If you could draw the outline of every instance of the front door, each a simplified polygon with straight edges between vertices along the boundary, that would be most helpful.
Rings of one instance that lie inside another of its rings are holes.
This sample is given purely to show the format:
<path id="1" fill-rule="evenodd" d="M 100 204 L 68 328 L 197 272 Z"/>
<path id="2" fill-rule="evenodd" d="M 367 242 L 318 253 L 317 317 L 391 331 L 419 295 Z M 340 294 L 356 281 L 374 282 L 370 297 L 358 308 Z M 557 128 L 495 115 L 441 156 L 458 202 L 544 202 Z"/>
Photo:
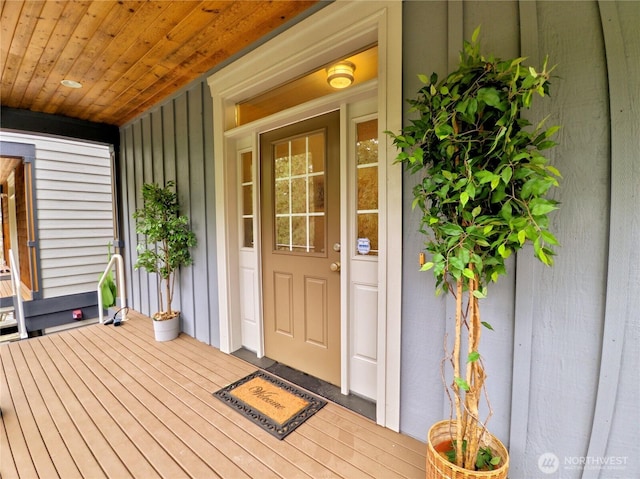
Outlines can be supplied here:
<path id="1" fill-rule="evenodd" d="M 340 197 L 339 112 L 336 111 L 261 135 L 262 247 L 263 307 L 265 354 L 270 358 L 336 385 L 340 385 Z"/>

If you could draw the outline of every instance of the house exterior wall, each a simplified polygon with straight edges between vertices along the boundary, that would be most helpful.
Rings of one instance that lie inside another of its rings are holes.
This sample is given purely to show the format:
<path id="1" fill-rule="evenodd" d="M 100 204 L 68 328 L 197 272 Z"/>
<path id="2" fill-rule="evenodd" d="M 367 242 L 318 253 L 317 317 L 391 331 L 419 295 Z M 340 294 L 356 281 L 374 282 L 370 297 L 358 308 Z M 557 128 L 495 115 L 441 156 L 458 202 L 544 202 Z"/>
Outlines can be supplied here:
<path id="1" fill-rule="evenodd" d="M 157 183 L 163 185 L 170 180 L 176 181 L 176 189 L 181 207 L 181 212 L 189 217 L 191 226 L 197 237 L 198 245 L 192 252 L 194 262 L 192 266 L 181 269 L 177 281 L 173 307 L 181 311 L 182 331 L 206 343 L 219 347 L 218 309 L 215 228 L 212 104 L 208 86 L 203 80 L 176 98 L 144 115 L 138 120 L 121 129 L 121 150 L 120 173 L 122 180 L 121 202 L 123 206 L 123 236 L 125 240 L 124 257 L 128 265 L 126 281 L 129 291 L 130 304 L 139 311 L 150 316 L 158 311 L 158 283 L 155 275 L 149 275 L 143 270 L 132 270 L 137 257 L 136 247 L 137 241 L 133 212 L 142 206 L 141 188 L 144 183 Z"/>
<path id="2" fill-rule="evenodd" d="M 455 67 L 462 42 L 480 24 L 483 51 L 502 57 L 527 56 L 531 64 L 540 65 L 547 53 L 556 67 L 550 99 L 540 100 L 531 112 L 533 123 L 549 115 L 549 124 L 560 124 L 559 145 L 548 154 L 564 176 L 556 195 L 562 207 L 551 219 L 562 245 L 552 270 L 539 264 L 526 249 L 509 263 L 509 275 L 491 288 L 481 314 L 496 330 L 483 334 L 483 352 L 489 377 L 488 386 L 494 413 L 489 428 L 511 448 L 512 478 L 542 477 L 537 460 L 547 452 L 558 458 L 558 472 L 547 477 L 575 478 L 640 476 L 640 451 L 635 435 L 639 421 L 637 372 L 640 368 L 640 301 L 640 255 L 632 240 L 640 237 L 640 215 L 636 207 L 640 193 L 640 138 L 638 89 L 640 2 L 416 2 L 404 3 L 403 48 L 404 99 L 420 88 L 417 74 L 435 71 L 442 75 Z M 175 179 L 181 204 L 199 238 L 192 267 L 181 270 L 177 306 L 183 313 L 183 331 L 203 341 L 218 347 L 216 249 L 211 99 L 204 79 L 121 129 L 121 202 L 123 210 L 126 262 L 134 265 L 136 237 L 132 213 L 141 204 L 140 189 L 144 182 Z M 432 275 L 417 271 L 417 256 L 424 246 L 418 231 L 418 216 L 411 211 L 411 189 L 416 179 L 405 174 L 404 183 L 401 401 L 400 426 L 403 433 L 425 440 L 428 426 L 450 414 L 439 376 L 443 336 L 450 328 L 453 304 L 444 297 L 435 298 Z M 157 299 L 155 278 L 129 268 L 127 280 L 132 306 L 148 315 L 156 311 Z M 583 464 L 615 457 L 618 469 Z"/>
<path id="3" fill-rule="evenodd" d="M 2 140 L 35 145 L 36 154 L 33 164 L 35 179 L 35 222 L 37 233 L 42 283 L 41 288 L 42 300 L 87 292 L 95 292 L 97 282 L 107 263 L 107 245 L 113 243 L 114 235 L 113 203 L 110 148 L 106 145 L 92 145 L 75 141 L 13 132 L 2 131 Z M 21 268 L 21 280 L 29 281 L 29 270 L 25 203 L 18 215 L 24 224 L 19 223 L 18 228 Z M 25 185 L 23 172 L 16 174 L 16 184 Z M 20 192 L 16 185 L 16 194 L 24 198 L 24 185 Z"/>
<path id="4" fill-rule="evenodd" d="M 549 115 L 548 125 L 563 125 L 557 139 L 560 145 L 548 154 L 564 176 L 555 195 L 562 205 L 551 221 L 562 245 L 552 270 L 537 263 L 526 249 L 509 265 L 509 275 L 489 288 L 489 297 L 482 306 L 482 317 L 496 329 L 482 336 L 491 402 L 495 413 L 489 428 L 511 448 L 512 477 L 540 477 L 537 461 L 543 453 L 556 454 L 560 465 L 555 477 L 636 477 L 640 472 L 639 451 L 632 427 L 640 418 L 634 399 L 639 391 L 636 374 L 639 358 L 637 297 L 634 293 L 640 280 L 637 250 L 630 245 L 638 236 L 639 215 L 632 202 L 640 194 L 638 102 L 638 35 L 631 25 L 640 25 L 640 3 L 628 2 L 406 2 L 404 13 L 404 97 L 409 97 L 421 87 L 416 74 L 438 72 L 442 76 L 456 67 L 457 53 L 476 26 L 482 25 L 481 42 L 485 53 L 505 58 L 527 56 L 534 65 L 541 65 L 546 53 L 557 67 L 551 86 L 551 99 L 539 101 L 531 112 L 533 123 Z M 405 174 L 403 310 L 403 344 L 401 429 L 421 439 L 432 422 L 450 413 L 440 382 L 439 362 L 442 356 L 442 336 L 452 315 L 452 306 L 446 298 L 435 298 L 432 275 L 418 272 L 414 256 L 422 249 L 423 239 L 416 231 L 420 219 L 411 209 L 411 188 L 416 179 Z M 621 463 L 619 471 L 602 467 L 586 468 L 579 463 L 614 456 Z"/>

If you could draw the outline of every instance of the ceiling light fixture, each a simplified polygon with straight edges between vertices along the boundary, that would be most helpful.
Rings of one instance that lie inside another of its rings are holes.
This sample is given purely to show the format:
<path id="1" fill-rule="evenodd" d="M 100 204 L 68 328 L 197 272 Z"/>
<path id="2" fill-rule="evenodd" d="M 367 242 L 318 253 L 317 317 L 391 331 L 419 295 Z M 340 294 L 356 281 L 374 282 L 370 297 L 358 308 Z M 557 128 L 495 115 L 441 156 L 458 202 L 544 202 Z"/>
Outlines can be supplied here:
<path id="1" fill-rule="evenodd" d="M 63 86 L 76 89 L 82 88 L 82 84 L 79 82 L 72 80 L 65 79 L 60 82 Z"/>
<path id="2" fill-rule="evenodd" d="M 341 61 L 327 68 L 327 81 L 331 87 L 338 89 L 346 88 L 354 82 L 354 72 L 356 67 L 352 62 L 346 61 Z"/>

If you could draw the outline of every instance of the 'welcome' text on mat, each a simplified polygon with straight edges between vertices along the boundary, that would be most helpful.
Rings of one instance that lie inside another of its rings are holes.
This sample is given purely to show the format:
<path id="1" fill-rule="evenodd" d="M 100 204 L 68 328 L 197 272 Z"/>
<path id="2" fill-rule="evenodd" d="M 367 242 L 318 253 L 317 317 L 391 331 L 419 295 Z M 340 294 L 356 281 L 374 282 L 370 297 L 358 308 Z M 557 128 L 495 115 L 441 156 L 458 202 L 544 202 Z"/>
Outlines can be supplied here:
<path id="1" fill-rule="evenodd" d="M 266 430 L 277 438 L 282 439 L 325 405 L 326 401 L 291 385 L 279 379 L 260 371 L 257 371 L 214 393 L 214 395 Z"/>

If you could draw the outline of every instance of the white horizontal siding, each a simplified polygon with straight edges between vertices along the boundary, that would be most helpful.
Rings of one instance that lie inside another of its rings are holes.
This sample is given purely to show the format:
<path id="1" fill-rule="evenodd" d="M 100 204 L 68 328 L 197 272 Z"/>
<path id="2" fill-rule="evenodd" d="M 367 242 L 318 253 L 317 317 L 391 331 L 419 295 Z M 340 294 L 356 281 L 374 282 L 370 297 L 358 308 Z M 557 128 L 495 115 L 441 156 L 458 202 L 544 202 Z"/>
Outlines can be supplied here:
<path id="1" fill-rule="evenodd" d="M 48 209 L 49 205 L 45 202 L 48 200 L 56 200 L 68 202 L 66 209 L 75 209 L 82 210 L 83 206 L 82 203 L 87 202 L 110 203 L 111 194 L 105 193 L 81 192 L 74 191 L 67 189 L 62 189 L 60 190 L 38 190 L 36 198 L 37 198 L 39 209 Z M 63 188 L 66 184 L 68 187 L 68 183 L 61 183 L 60 187 Z"/>
<path id="2" fill-rule="evenodd" d="M 82 184 L 93 185 L 98 184 L 111 185 L 110 177 L 106 175 L 87 174 L 79 173 L 76 168 L 74 171 L 73 180 Z M 37 172 L 37 178 L 39 182 L 47 180 L 54 181 L 68 181 L 69 179 L 68 172 L 57 170 L 46 170 L 40 167 Z M 95 171 L 102 172 L 102 168 Z M 77 169 L 77 165 L 75 165 Z"/>
<path id="3" fill-rule="evenodd" d="M 69 265 L 62 267 L 58 267 L 54 268 L 50 267 L 51 262 L 43 261 L 43 281 L 50 281 L 50 285 L 59 280 L 64 280 L 65 282 L 80 283 L 79 278 L 85 275 L 91 275 L 91 281 L 96 284 L 92 285 L 94 290 L 100 275 L 105 265 L 102 261 L 98 260 L 92 264 L 85 262 L 81 264 Z"/>
<path id="4" fill-rule="evenodd" d="M 52 260 L 67 261 L 71 258 L 75 259 L 78 258 L 83 262 L 85 257 L 100 256 L 102 261 L 106 263 L 105 248 L 103 244 L 98 246 L 88 246 L 69 248 L 49 248 L 41 252 L 41 260 Z M 57 263 L 55 267 L 59 266 Z M 71 264 L 70 262 L 66 264 Z"/>
<path id="5" fill-rule="evenodd" d="M 41 232 L 48 230 L 56 231 L 63 230 L 71 230 L 74 232 L 85 229 L 88 222 L 92 222 L 93 228 L 91 229 L 96 229 L 100 232 L 105 229 L 111 230 L 113 222 L 112 222 L 111 218 L 107 219 L 78 219 L 74 214 L 73 219 L 57 219 L 47 220 L 39 219 L 39 223 Z"/>
<path id="6" fill-rule="evenodd" d="M 78 236 L 77 238 L 69 238 L 49 239 L 45 241 L 47 248 L 41 249 L 41 255 L 45 254 L 50 249 L 66 249 L 72 251 L 76 248 L 80 248 L 96 246 L 103 248 L 105 257 L 105 262 L 104 266 L 106 267 L 107 243 L 113 240 L 110 238 L 107 242 L 104 237 L 96 237 L 94 238 Z"/>
<path id="7" fill-rule="evenodd" d="M 54 297 L 60 297 L 67 296 L 75 294 L 86 293 L 87 291 L 85 282 L 79 284 L 71 284 L 67 283 L 62 285 L 63 286 L 56 287 L 49 284 L 46 288 L 47 293 L 47 297 L 53 298 Z M 97 279 L 93 282 L 97 283 Z"/>
<path id="8" fill-rule="evenodd" d="M 105 253 L 105 257 L 106 259 L 107 245 L 112 239 L 112 230 L 108 229 L 100 229 L 94 228 L 92 229 L 81 230 L 75 229 L 46 229 L 40 231 L 41 235 L 40 238 L 42 242 L 51 239 L 80 239 L 80 237 L 85 238 L 106 238 L 104 243 Z"/>
<path id="9" fill-rule="evenodd" d="M 86 265 L 91 265 L 92 269 L 96 265 L 101 265 L 102 270 L 106 265 L 106 257 L 104 253 L 104 248 L 94 248 L 94 254 L 87 254 L 71 256 L 56 256 L 41 258 L 41 262 L 48 269 L 55 269 L 57 275 L 65 275 L 69 272 L 64 272 L 64 268 L 73 268 L 73 271 L 80 273 Z"/>
<path id="10" fill-rule="evenodd" d="M 79 182 L 63 181 L 57 180 L 55 181 L 43 179 L 38 174 L 36 178 L 38 185 L 38 192 L 51 191 L 56 191 L 62 188 L 66 191 L 81 192 L 85 193 L 88 192 L 105 194 L 107 198 L 111 197 L 111 184 L 102 184 Z"/>
<path id="11" fill-rule="evenodd" d="M 109 146 L 50 137 L 35 136 L 17 133 L 3 132 L 3 140 L 32 144 L 36 146 L 36 158 L 34 163 L 35 195 L 42 289 L 42 297 L 47 298 L 94 291 L 107 262 L 107 247 L 114 239 L 111 157 Z"/>
<path id="12" fill-rule="evenodd" d="M 102 165 L 88 164 L 80 164 L 68 162 L 60 162 L 50 159 L 43 159 L 39 162 L 41 163 L 40 168 L 44 170 L 66 172 L 75 174 L 78 173 L 92 175 L 104 175 L 108 169 Z"/>
<path id="13" fill-rule="evenodd" d="M 73 204 L 70 202 L 62 200 L 49 200 L 47 203 L 50 209 L 49 211 L 58 211 L 62 212 L 71 211 L 82 211 L 86 212 L 95 211 L 107 211 L 112 212 L 112 204 L 105 202 L 88 202 L 85 204 Z M 73 209 L 74 206 L 78 206 L 78 209 Z"/>
<path id="14" fill-rule="evenodd" d="M 113 216 L 111 210 L 88 210 L 75 210 L 73 216 L 75 220 L 110 220 Z M 68 212 L 59 209 L 49 210 L 39 211 L 38 218 L 41 225 L 43 224 L 43 220 L 66 220 L 68 217 Z"/>

